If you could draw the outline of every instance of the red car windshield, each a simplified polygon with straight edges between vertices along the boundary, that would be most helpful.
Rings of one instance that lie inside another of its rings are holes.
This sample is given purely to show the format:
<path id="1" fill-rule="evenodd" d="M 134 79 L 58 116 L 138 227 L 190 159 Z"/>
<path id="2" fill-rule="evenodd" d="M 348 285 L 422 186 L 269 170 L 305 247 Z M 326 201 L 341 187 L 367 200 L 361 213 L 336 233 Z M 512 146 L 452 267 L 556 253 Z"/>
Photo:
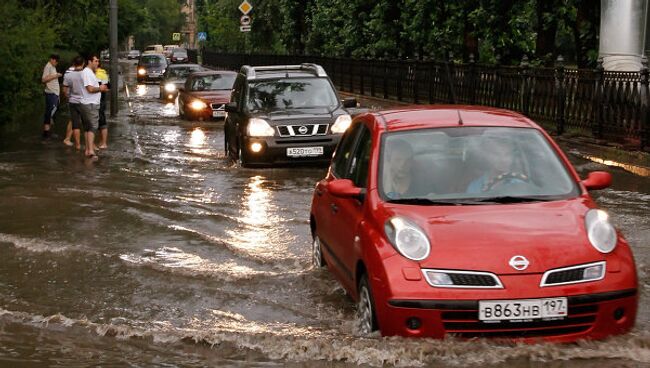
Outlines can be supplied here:
<path id="1" fill-rule="evenodd" d="M 404 202 L 415 199 L 438 201 L 463 199 L 482 200 L 509 198 L 551 200 L 577 196 L 579 192 L 575 182 L 543 135 L 537 129 L 497 127 L 458 127 L 449 128 L 426 129 L 389 133 L 383 137 L 380 167 L 379 188 L 383 198 L 389 201 Z"/>

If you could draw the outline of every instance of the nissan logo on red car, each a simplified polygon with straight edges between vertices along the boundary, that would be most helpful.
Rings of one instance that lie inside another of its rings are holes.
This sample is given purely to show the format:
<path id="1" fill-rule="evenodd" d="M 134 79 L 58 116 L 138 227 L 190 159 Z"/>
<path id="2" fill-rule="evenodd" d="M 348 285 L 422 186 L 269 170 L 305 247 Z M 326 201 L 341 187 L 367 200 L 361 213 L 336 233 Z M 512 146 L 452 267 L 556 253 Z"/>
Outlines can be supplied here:
<path id="1" fill-rule="evenodd" d="M 362 335 L 379 330 L 383 336 L 431 337 L 442 338 L 451 335 L 463 338 L 492 337 L 528 342 L 544 341 L 567 342 L 582 339 L 601 339 L 630 331 L 635 324 L 639 295 L 638 281 L 632 252 L 624 237 L 614 227 L 607 212 L 598 208 L 589 191 L 609 187 L 612 176 L 606 172 L 592 172 L 582 180 L 560 148 L 542 128 L 523 115 L 506 110 L 475 106 L 415 106 L 356 115 L 338 144 L 326 176 L 315 185 L 310 214 L 312 261 L 317 268 L 325 265 L 357 304 L 356 323 Z"/>
<path id="2" fill-rule="evenodd" d="M 509 265 L 515 269 L 519 271 L 525 270 L 528 266 L 529 262 L 525 257 L 517 255 L 517 256 L 512 257 L 509 262 Z"/>

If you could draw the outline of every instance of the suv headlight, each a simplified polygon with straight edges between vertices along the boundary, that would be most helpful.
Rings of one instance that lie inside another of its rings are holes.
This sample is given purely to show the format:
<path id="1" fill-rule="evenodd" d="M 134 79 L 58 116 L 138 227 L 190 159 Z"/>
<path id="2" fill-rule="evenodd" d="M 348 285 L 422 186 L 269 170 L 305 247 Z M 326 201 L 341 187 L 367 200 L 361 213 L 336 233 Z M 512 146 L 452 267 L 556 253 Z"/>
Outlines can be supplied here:
<path id="1" fill-rule="evenodd" d="M 585 220 L 585 226 L 589 240 L 593 247 L 601 253 L 610 253 L 615 249 L 617 242 L 617 236 L 615 228 L 609 221 L 609 216 L 605 211 L 597 209 L 591 209 L 586 213 Z"/>
<path id="2" fill-rule="evenodd" d="M 274 129 L 270 126 L 266 120 L 257 118 L 251 118 L 248 125 L 247 130 L 248 135 L 254 137 L 258 137 L 273 136 L 275 133 Z"/>
<path id="3" fill-rule="evenodd" d="M 425 233 L 417 226 L 404 218 L 398 217 L 393 217 L 387 221 L 384 227 L 386 235 L 389 240 L 396 249 L 405 257 L 415 261 L 419 261 L 427 258 L 430 252 L 430 243 Z"/>
<path id="4" fill-rule="evenodd" d="M 138 69 L 138 74 L 140 75 L 144 75 L 146 74 L 146 70 L 142 68 Z"/>
<path id="5" fill-rule="evenodd" d="M 165 84 L 164 88 L 166 92 L 174 92 L 176 89 L 176 85 L 173 83 L 169 83 Z"/>
<path id="6" fill-rule="evenodd" d="M 332 125 L 331 130 L 332 133 L 343 133 L 348 129 L 351 124 L 352 120 L 350 115 L 346 114 L 338 116 L 334 124 Z"/>
<path id="7" fill-rule="evenodd" d="M 207 108 L 207 104 L 204 102 L 199 100 L 195 100 L 190 103 L 190 107 L 195 110 L 202 110 L 206 108 Z"/>

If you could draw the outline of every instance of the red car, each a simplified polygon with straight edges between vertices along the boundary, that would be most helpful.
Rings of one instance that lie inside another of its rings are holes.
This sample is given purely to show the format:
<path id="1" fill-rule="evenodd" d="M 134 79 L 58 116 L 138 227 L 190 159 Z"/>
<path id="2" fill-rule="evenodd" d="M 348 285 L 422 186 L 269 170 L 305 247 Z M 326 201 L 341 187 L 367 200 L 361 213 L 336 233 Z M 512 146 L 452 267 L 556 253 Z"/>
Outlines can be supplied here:
<path id="1" fill-rule="evenodd" d="M 180 116 L 191 120 L 209 120 L 213 118 L 219 118 L 223 119 L 225 116 L 225 104 L 230 101 L 231 93 L 237 73 L 229 71 L 204 71 L 190 74 L 187 79 L 184 86 L 179 89 L 179 95 L 178 100 Z"/>
<path id="2" fill-rule="evenodd" d="M 599 339 L 629 331 L 634 326 L 638 301 L 638 283 L 631 249 L 587 191 L 605 188 L 612 182 L 607 172 L 592 172 L 582 181 L 561 150 L 544 130 L 522 115 L 503 110 L 481 107 L 438 106 L 400 109 L 366 114 L 356 117 L 335 151 L 327 176 L 316 185 L 310 213 L 310 224 L 313 236 L 313 261 L 316 266 L 326 265 L 357 303 L 357 317 L 362 334 L 379 329 L 383 335 L 422 336 L 440 338 L 450 335 L 462 337 L 498 337 L 529 341 L 571 341 L 582 338 Z"/>

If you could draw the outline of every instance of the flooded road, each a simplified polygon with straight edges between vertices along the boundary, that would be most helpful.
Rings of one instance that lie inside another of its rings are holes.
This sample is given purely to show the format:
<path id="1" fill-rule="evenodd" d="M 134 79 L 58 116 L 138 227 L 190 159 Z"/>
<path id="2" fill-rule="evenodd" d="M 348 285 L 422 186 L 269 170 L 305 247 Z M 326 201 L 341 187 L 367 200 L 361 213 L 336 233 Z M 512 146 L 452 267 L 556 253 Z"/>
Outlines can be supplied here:
<path id="1" fill-rule="evenodd" d="M 593 161 L 593 155 L 579 147 L 564 146 L 581 174 L 605 168 L 614 174 L 613 187 L 594 193 L 597 200 L 608 211 L 633 247 L 639 272 L 641 300 L 635 331 L 606 341 L 571 344 L 516 345 L 480 340 L 470 341 L 359 337 L 353 322 L 354 305 L 328 272 L 311 268 L 308 216 L 313 185 L 325 174 L 325 168 L 241 169 L 224 157 L 222 122 L 188 122 L 178 119 L 174 106 L 159 103 L 157 85 L 136 86 L 132 73 L 126 78 L 131 99 L 122 102 L 120 115 L 110 122 L 109 150 L 101 150 L 99 162 L 85 160 L 82 154 L 56 141 L 40 142 L 38 120 L 0 127 L 0 367 L 138 366 L 191 367 L 217 366 L 234 367 L 342 367 L 364 365 L 460 367 L 471 366 L 512 367 L 633 367 L 650 365 L 650 177 Z M 62 135 L 61 123 L 54 130 Z"/>

